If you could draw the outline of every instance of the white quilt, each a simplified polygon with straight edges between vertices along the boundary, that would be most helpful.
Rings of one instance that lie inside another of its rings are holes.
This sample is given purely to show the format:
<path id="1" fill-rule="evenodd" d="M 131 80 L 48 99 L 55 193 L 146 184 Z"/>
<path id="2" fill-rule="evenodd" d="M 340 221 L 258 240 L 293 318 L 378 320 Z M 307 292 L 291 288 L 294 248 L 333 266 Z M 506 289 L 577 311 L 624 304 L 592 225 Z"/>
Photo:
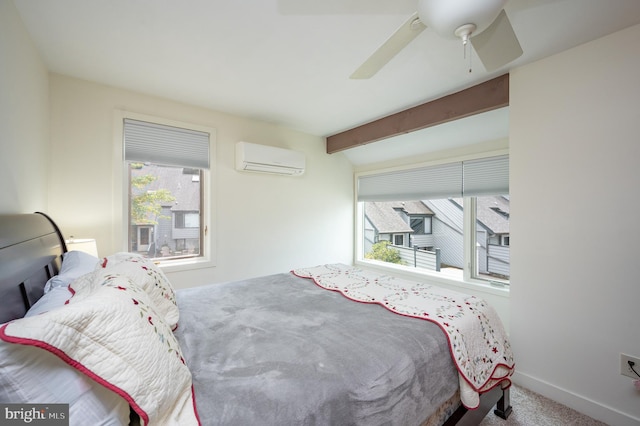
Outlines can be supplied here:
<path id="1" fill-rule="evenodd" d="M 88 376 L 125 398 L 137 413 L 144 425 L 199 425 L 192 388 L 192 379 L 172 330 L 177 326 L 178 314 L 174 292 L 163 273 L 152 263 L 136 255 L 119 254 L 104 259 L 93 273 L 83 276 L 69 286 L 74 294 L 65 306 L 37 315 L 12 321 L 0 329 L 0 338 L 8 342 L 38 347 L 49 351 Z"/>
<path id="2" fill-rule="evenodd" d="M 438 324 L 446 334 L 449 341 L 450 351 L 459 373 L 460 393 L 462 402 L 467 408 L 476 409 L 479 405 L 479 394 L 486 392 L 499 385 L 505 388 L 511 385 L 509 377 L 514 373 L 514 360 L 510 345 L 502 323 L 494 309 L 480 298 L 422 283 L 408 281 L 339 264 L 292 270 L 296 276 L 312 279 L 320 287 L 339 292 L 348 298 L 359 302 L 379 304 L 389 310 L 398 314 L 427 320 Z"/>

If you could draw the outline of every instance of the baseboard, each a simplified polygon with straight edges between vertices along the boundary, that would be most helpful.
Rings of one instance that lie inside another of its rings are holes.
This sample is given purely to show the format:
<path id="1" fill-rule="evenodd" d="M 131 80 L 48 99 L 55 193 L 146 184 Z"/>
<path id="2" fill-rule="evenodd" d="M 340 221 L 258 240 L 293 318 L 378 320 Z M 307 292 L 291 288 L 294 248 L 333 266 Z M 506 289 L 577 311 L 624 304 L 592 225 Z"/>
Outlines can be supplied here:
<path id="1" fill-rule="evenodd" d="M 609 425 L 624 426 L 636 426 L 640 425 L 640 419 L 621 412 L 597 402 L 571 392 L 544 381 L 516 371 L 512 378 L 514 384 L 521 386 L 562 404 Z M 517 411 L 517 404 L 512 408 Z"/>

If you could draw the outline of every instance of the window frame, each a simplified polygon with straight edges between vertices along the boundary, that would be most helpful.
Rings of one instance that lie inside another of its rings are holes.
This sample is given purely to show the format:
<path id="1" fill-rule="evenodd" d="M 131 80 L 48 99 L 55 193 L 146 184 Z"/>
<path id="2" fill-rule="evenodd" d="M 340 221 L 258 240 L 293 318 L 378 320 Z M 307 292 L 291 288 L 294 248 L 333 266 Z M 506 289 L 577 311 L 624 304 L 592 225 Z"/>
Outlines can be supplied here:
<path id="1" fill-rule="evenodd" d="M 217 257 L 215 239 L 217 235 L 215 222 L 213 218 L 217 216 L 213 214 L 216 208 L 217 189 L 213 176 L 215 176 L 216 129 L 208 126 L 202 125 L 122 110 L 116 110 L 114 114 L 114 165 L 116 181 L 113 186 L 114 218 L 113 247 L 120 247 L 120 251 L 127 251 L 129 234 L 128 220 L 129 216 L 129 183 L 127 162 L 124 158 L 124 119 L 130 119 L 205 132 L 209 134 L 209 169 L 200 169 L 202 173 L 200 185 L 202 185 L 201 206 L 202 248 L 203 252 L 201 256 L 166 260 L 155 259 L 155 262 L 166 272 L 180 271 L 201 268 L 215 267 Z"/>
<path id="2" fill-rule="evenodd" d="M 509 154 L 508 149 L 504 150 L 500 150 L 464 156 L 446 158 L 441 160 L 415 164 L 408 164 L 391 168 L 362 171 L 354 173 L 354 215 L 355 219 L 354 234 L 354 264 L 363 267 L 378 269 L 386 273 L 392 273 L 412 279 L 428 279 L 451 287 L 466 290 L 479 290 L 498 295 L 508 295 L 509 285 L 502 285 L 497 279 L 496 281 L 478 278 L 478 266 L 475 260 L 476 228 L 476 202 L 475 197 L 463 197 L 464 208 L 463 213 L 463 247 L 464 265 L 461 279 L 444 274 L 439 272 L 407 267 L 364 258 L 364 234 L 363 230 L 364 216 L 364 202 L 358 202 L 358 179 L 363 176 L 399 171 L 423 167 L 436 166 L 454 162 L 466 161 L 499 156 Z"/>

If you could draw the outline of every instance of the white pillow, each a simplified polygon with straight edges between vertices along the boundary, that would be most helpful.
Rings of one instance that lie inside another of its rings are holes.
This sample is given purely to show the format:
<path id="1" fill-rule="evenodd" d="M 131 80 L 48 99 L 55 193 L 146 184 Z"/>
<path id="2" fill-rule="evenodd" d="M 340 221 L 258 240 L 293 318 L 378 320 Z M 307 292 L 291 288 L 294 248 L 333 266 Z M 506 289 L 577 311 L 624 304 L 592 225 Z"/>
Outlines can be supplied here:
<path id="1" fill-rule="evenodd" d="M 54 287 L 40 298 L 26 313 L 25 317 L 36 315 L 54 309 L 64 306 L 65 304 L 73 295 L 68 286 L 62 287 Z"/>
<path id="2" fill-rule="evenodd" d="M 52 288 L 59 287 L 66 287 L 73 281 L 81 276 L 94 271 L 99 261 L 97 257 L 81 251 L 69 251 L 63 255 L 62 266 L 59 274 L 49 279 L 45 285 L 44 290 L 45 293 L 49 292 Z"/>
<path id="3" fill-rule="evenodd" d="M 7 343 L 0 339 L 0 403 L 62 403 L 69 404 L 69 422 L 70 426 L 99 425 L 128 425 L 130 410 L 128 403 L 120 396 L 95 382 L 48 351 L 36 347 Z"/>

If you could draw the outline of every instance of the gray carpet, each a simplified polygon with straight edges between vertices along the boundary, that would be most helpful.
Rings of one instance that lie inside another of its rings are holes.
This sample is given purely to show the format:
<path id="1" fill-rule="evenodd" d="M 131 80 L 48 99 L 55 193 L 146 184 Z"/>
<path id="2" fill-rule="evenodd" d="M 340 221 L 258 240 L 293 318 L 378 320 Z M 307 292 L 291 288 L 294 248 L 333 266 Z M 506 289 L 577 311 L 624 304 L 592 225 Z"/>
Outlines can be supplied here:
<path id="1" fill-rule="evenodd" d="M 480 424 L 480 426 L 606 426 L 605 423 L 595 420 L 572 409 L 544 397 L 527 389 L 513 385 L 511 389 L 511 402 L 513 409 L 512 413 L 506 421 L 496 416 L 491 412 L 487 416 Z"/>

